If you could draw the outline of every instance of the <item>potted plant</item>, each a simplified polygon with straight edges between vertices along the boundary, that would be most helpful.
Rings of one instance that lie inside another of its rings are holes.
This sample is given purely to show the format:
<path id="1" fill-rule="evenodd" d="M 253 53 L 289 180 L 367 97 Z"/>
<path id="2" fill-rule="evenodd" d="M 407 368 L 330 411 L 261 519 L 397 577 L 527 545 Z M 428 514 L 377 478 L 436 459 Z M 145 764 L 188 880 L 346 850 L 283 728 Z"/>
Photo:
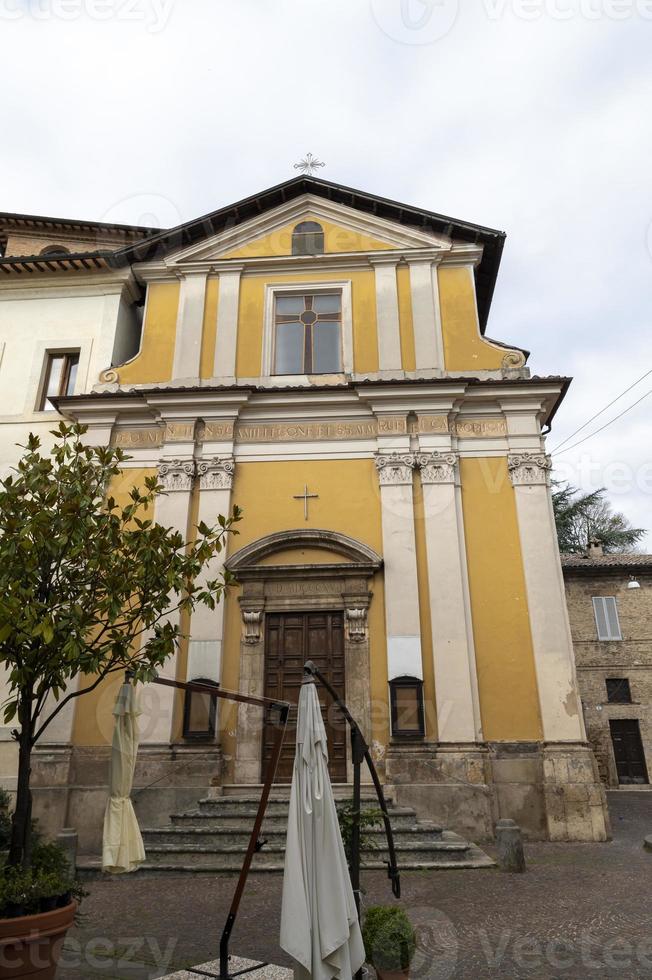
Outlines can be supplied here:
<path id="1" fill-rule="evenodd" d="M 352 863 L 353 831 L 355 811 L 354 803 L 352 799 L 336 801 L 336 810 L 347 863 L 350 870 Z M 373 850 L 376 846 L 375 838 L 372 832 L 379 827 L 382 816 L 380 809 L 362 806 L 359 811 L 358 816 L 360 851 Z"/>
<path id="2" fill-rule="evenodd" d="M 402 980 L 409 977 L 409 968 L 416 949 L 416 935 L 407 915 L 401 908 L 394 906 L 375 906 L 368 909 L 365 916 L 362 932 L 367 960 L 375 969 L 379 980 Z"/>
<path id="3" fill-rule="evenodd" d="M 109 675 L 129 670 L 135 681 L 145 681 L 174 652 L 180 636 L 179 618 L 169 614 L 202 603 L 214 608 L 230 580 L 227 573 L 212 576 L 211 564 L 240 515 L 236 507 L 231 517 L 220 516 L 214 528 L 199 524 L 189 542 L 178 531 L 155 524 L 148 514 L 162 489 L 154 475 L 145 479 L 143 487 L 132 487 L 126 504 L 119 505 L 110 493 L 111 482 L 122 476 L 122 465 L 128 458 L 120 448 L 85 445 L 85 427 L 62 422 L 53 433 L 57 441 L 48 455 L 40 453 L 40 439 L 31 433 L 17 469 L 0 484 L 0 659 L 9 693 L 3 705 L 5 724 L 17 724 L 12 733 L 18 744 L 17 788 L 6 859 L 0 878 L 0 978 L 53 978 L 65 934 L 73 920 L 80 892 L 51 845 L 34 842 L 30 780 L 33 749 L 52 721 L 69 702 L 95 689 Z"/>

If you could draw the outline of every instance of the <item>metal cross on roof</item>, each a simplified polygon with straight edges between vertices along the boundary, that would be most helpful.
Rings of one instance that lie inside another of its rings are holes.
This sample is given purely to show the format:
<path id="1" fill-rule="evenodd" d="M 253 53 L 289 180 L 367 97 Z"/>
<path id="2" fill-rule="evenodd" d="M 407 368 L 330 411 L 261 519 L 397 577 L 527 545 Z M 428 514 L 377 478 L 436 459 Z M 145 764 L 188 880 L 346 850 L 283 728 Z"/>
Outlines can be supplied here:
<path id="1" fill-rule="evenodd" d="M 317 169 L 322 168 L 327 165 L 309 152 L 299 163 L 294 164 L 294 169 L 300 170 L 305 175 L 313 177 Z"/>

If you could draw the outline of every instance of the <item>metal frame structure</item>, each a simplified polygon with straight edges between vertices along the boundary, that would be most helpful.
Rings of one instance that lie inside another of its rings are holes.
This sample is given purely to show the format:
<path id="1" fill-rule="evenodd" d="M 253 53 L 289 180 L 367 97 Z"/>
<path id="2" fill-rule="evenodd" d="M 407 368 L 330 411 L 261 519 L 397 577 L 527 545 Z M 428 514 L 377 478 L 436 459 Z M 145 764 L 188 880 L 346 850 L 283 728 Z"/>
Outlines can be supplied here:
<path id="1" fill-rule="evenodd" d="M 270 713 L 270 722 L 276 728 L 273 746 L 251 835 L 220 942 L 220 975 L 195 970 L 191 972 L 216 980 L 229 980 L 266 967 L 266 962 L 233 973 L 229 973 L 229 943 L 254 856 L 265 844 L 259 838 L 288 723 L 290 706 L 288 702 L 242 694 L 195 682 L 184 682 L 158 677 L 152 679 L 152 683 L 185 691 L 205 693 L 215 698 L 263 707 Z M 382 787 L 369 748 L 357 723 L 344 702 L 312 661 L 304 663 L 304 672 L 319 681 L 328 692 L 350 727 L 354 776 L 353 787 L 353 821 L 350 876 L 358 913 L 360 909 L 360 837 L 361 767 L 363 760 L 367 763 L 382 813 L 389 854 L 388 871 L 394 897 L 401 898 L 400 875 L 397 864 L 392 829 Z M 131 672 L 127 671 L 127 680 L 133 680 Z"/>
<path id="2" fill-rule="evenodd" d="M 152 683 L 181 690 L 203 692 L 213 697 L 266 708 L 270 715 L 270 722 L 276 729 L 272 752 L 265 776 L 263 788 L 249 842 L 220 942 L 220 970 L 219 975 L 202 972 L 197 974 L 218 980 L 230 980 L 266 966 L 264 963 L 233 973 L 229 973 L 229 943 L 254 855 L 264 846 L 260 839 L 260 833 L 277 767 L 287 726 L 290 707 L 288 702 L 253 696 L 222 690 L 218 687 L 157 677 L 153 679 Z"/>
<path id="3" fill-rule="evenodd" d="M 401 895 L 400 874 L 397 863 L 392 828 L 382 787 L 369 748 L 359 727 L 345 703 L 340 699 L 335 690 L 311 660 L 304 663 L 304 672 L 318 680 L 328 692 L 350 727 L 351 735 L 353 774 L 353 810 L 352 815 L 351 880 L 358 913 L 360 912 L 360 828 L 359 824 L 361 797 L 361 762 L 366 761 L 376 793 L 383 819 L 390 860 L 386 862 L 394 896 L 398 899 Z"/>

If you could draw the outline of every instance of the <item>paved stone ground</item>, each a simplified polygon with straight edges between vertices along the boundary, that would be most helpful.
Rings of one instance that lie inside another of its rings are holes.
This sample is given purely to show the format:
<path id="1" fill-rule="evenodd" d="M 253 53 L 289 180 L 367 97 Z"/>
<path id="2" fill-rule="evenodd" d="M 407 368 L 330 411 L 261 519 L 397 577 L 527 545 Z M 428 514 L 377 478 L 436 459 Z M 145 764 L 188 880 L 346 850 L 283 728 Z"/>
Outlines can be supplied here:
<path id="1" fill-rule="evenodd" d="M 610 793 L 614 841 L 607 844 L 527 844 L 528 873 L 519 876 L 507 875 L 492 869 L 403 874 L 403 903 L 419 928 L 421 949 L 412 971 L 412 980 L 494 980 L 499 977 L 532 980 L 652 979 L 652 853 L 643 850 L 643 838 L 652 832 L 652 792 Z M 82 921 L 70 935 L 59 980 L 151 980 L 215 958 L 235 879 L 207 877 L 137 878 L 90 882 Z M 285 965 L 289 964 L 278 947 L 281 876 L 256 875 L 250 879 L 231 943 L 234 954 Z M 366 902 L 390 902 L 389 883 L 382 872 L 365 874 Z"/>

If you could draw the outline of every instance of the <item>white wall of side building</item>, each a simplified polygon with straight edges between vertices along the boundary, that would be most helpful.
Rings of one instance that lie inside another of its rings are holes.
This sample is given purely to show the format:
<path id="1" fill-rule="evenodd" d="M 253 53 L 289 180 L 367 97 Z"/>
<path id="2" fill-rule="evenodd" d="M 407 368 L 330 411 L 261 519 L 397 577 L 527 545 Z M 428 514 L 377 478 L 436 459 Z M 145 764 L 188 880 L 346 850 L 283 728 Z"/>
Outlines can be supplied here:
<path id="1" fill-rule="evenodd" d="M 140 319 L 129 284 L 122 278 L 101 284 L 77 287 L 25 288 L 0 288 L 0 475 L 4 476 L 21 455 L 16 443 L 23 443 L 29 431 L 39 433 L 45 446 L 51 443 L 49 432 L 57 413 L 36 411 L 43 379 L 47 352 L 79 349 L 80 359 L 74 394 L 85 394 L 97 383 L 101 371 L 137 352 L 140 336 Z"/>
<path id="2" fill-rule="evenodd" d="M 97 382 L 101 371 L 136 354 L 140 341 L 140 315 L 135 303 L 137 295 L 126 276 L 120 274 L 108 281 L 89 283 L 73 287 L 57 285 L 35 287 L 30 284 L 19 287 L 0 284 L 0 478 L 6 477 L 18 461 L 30 431 L 38 434 L 46 451 L 54 440 L 49 431 L 59 422 L 59 413 L 36 411 L 48 352 L 79 349 L 80 358 L 74 394 L 82 394 L 90 391 Z M 16 757 L 15 745 L 0 712 L 0 784 L 11 789 L 15 785 Z M 53 726 L 49 740 L 62 741 L 68 739 L 72 716 L 65 718 L 63 712 L 59 724 Z M 0 676 L 0 705 L 8 693 Z"/>

